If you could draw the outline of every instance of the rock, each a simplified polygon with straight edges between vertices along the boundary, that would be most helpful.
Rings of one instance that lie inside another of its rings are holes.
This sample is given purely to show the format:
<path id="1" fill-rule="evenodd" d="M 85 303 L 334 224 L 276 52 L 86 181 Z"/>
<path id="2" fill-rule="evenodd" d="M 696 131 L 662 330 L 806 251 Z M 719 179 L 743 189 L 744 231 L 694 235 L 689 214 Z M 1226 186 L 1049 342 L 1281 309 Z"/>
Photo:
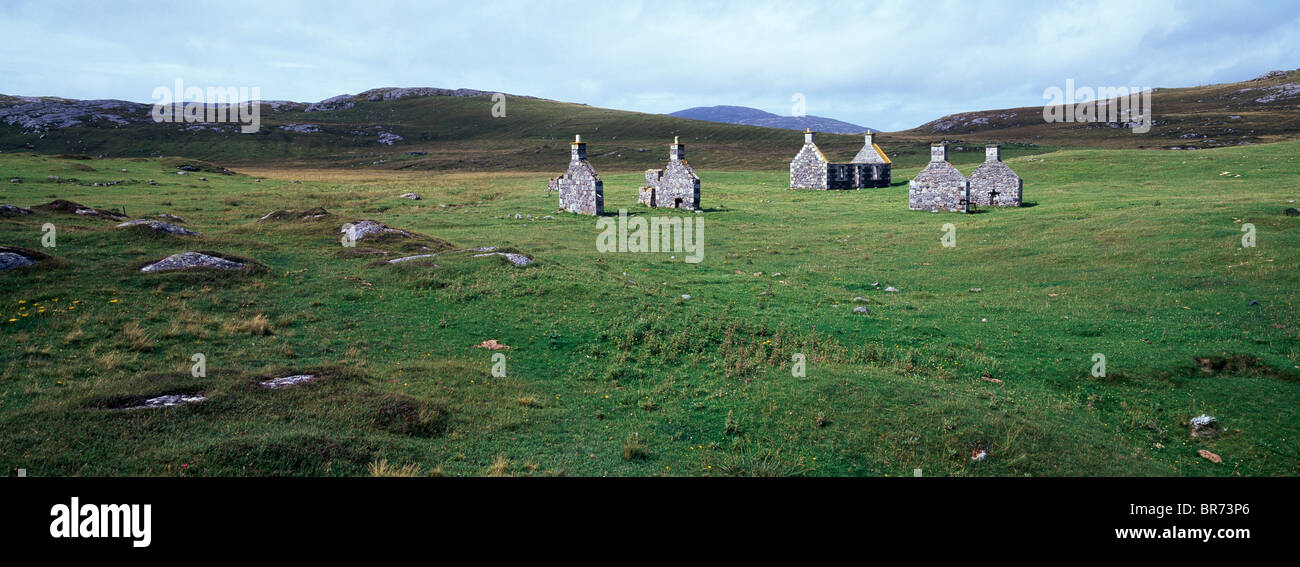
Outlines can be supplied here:
<path id="1" fill-rule="evenodd" d="M 972 293 L 979 293 L 983 291 L 982 288 L 975 287 L 973 287 L 968 290 Z"/>
<path id="2" fill-rule="evenodd" d="M 129 410 L 168 407 L 174 406 L 186 403 L 195 403 L 205 401 L 207 398 L 200 393 L 193 394 L 177 394 L 165 395 L 147 399 L 140 405 L 132 406 L 125 408 Z"/>
<path id="3" fill-rule="evenodd" d="M 164 219 L 173 222 L 185 223 L 186 221 L 181 217 L 175 215 L 164 213 L 155 215 L 155 219 L 156 218 Z"/>
<path id="4" fill-rule="evenodd" d="M 17 177 L 9 179 L 10 183 L 20 183 L 22 182 L 21 178 L 15 178 Z"/>
<path id="5" fill-rule="evenodd" d="M 115 220 L 125 220 L 127 217 L 112 211 L 91 208 L 74 202 L 60 199 L 32 208 L 46 211 L 67 213 L 85 216 L 95 216 L 107 218 Z"/>
<path id="6" fill-rule="evenodd" d="M 386 261 L 386 263 L 391 264 L 395 264 L 415 260 L 427 258 L 431 258 L 438 255 L 435 253 L 428 254 L 421 254 L 410 256 L 401 257 L 393 259 Z"/>
<path id="7" fill-rule="evenodd" d="M 159 232 L 185 236 L 199 235 L 200 233 L 180 226 L 156 220 L 141 219 L 137 219 L 117 225 L 117 228 L 124 228 L 141 227 L 150 229 Z"/>
<path id="8" fill-rule="evenodd" d="M 420 200 L 421 196 L 416 193 L 408 193 L 410 192 L 399 195 L 399 198 L 403 198 L 413 200 Z"/>
<path id="9" fill-rule="evenodd" d="M 683 294 L 682 296 L 681 294 L 681 299 L 685 300 L 689 300 L 692 299 L 692 296 L 688 294 Z"/>
<path id="10" fill-rule="evenodd" d="M 35 265 L 35 261 L 23 255 L 12 252 L 0 252 L 0 271 L 16 268 L 25 267 Z"/>
<path id="11" fill-rule="evenodd" d="M 1249 306 L 1253 306 L 1258 305 L 1258 301 L 1256 300 L 1250 300 L 1247 305 Z"/>
<path id="12" fill-rule="evenodd" d="M 300 375 L 294 375 L 263 381 L 258 384 L 264 387 L 274 389 L 305 383 L 315 380 L 317 376 L 310 374 L 304 374 Z"/>
<path id="13" fill-rule="evenodd" d="M 31 214 L 30 210 L 10 204 L 0 204 L 0 213 L 8 214 L 25 215 Z"/>
<path id="14" fill-rule="evenodd" d="M 330 214 L 322 207 L 316 207 L 302 211 L 292 210 L 280 210 L 272 211 L 259 218 L 259 222 L 267 221 L 298 220 L 312 220 L 325 217 Z"/>
<path id="15" fill-rule="evenodd" d="M 871 313 L 866 306 L 859 306 L 854 308 L 854 312 L 857 313 L 869 314 Z"/>
<path id="16" fill-rule="evenodd" d="M 853 302 L 860 302 L 869 303 L 870 301 L 869 299 L 864 297 L 857 296 L 852 299 Z"/>
<path id="17" fill-rule="evenodd" d="M 891 286 L 887 287 L 886 287 L 884 291 L 893 293 L 894 292 L 899 292 L 899 290 L 898 289 Z"/>
<path id="18" fill-rule="evenodd" d="M 246 264 L 198 252 L 190 251 L 171 255 L 157 262 L 142 267 L 139 271 L 148 273 L 152 272 L 180 270 L 198 268 L 229 269 L 247 269 Z"/>
<path id="19" fill-rule="evenodd" d="M 533 260 L 522 254 L 514 253 L 492 252 L 478 254 L 472 255 L 475 257 L 482 257 L 496 255 L 503 256 L 510 262 L 516 266 L 525 266 L 531 263 Z"/>
<path id="20" fill-rule="evenodd" d="M 207 181 L 209 180 L 205 177 L 200 177 L 199 180 L 202 181 Z"/>
<path id="21" fill-rule="evenodd" d="M 1201 415 L 1190 419 L 1188 422 L 1190 429 L 1190 436 L 1194 438 L 1213 438 L 1218 436 L 1221 431 L 1217 419 L 1206 414 Z"/>
<path id="22" fill-rule="evenodd" d="M 1291 207 L 1284 210 L 1284 214 L 1288 216 L 1300 216 L 1300 209 L 1295 208 Z"/>
<path id="23" fill-rule="evenodd" d="M 177 172 L 178 175 L 187 175 L 190 173 L 187 171 L 182 170 Z"/>
<path id="24" fill-rule="evenodd" d="M 1212 462 L 1217 464 L 1222 462 L 1222 458 L 1218 455 L 1208 450 L 1204 449 L 1198 450 L 1198 455 Z"/>
<path id="25" fill-rule="evenodd" d="M 340 232 L 347 235 L 352 241 L 359 241 L 372 236 L 386 234 L 395 234 L 407 237 L 413 236 L 405 231 L 390 228 L 382 223 L 372 220 L 361 220 L 354 223 L 347 223 L 341 227 Z"/>

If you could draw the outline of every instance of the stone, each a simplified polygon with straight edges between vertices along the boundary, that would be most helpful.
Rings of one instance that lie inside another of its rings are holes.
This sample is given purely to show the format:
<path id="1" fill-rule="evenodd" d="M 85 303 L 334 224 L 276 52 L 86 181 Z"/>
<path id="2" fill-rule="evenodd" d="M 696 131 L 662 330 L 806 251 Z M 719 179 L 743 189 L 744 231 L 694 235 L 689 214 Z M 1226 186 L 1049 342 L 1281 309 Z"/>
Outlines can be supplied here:
<path id="1" fill-rule="evenodd" d="M 969 212 L 970 192 L 970 185 L 967 179 L 953 166 L 947 160 L 947 146 L 943 144 L 931 144 L 931 159 L 927 166 L 909 182 L 909 209 L 914 210 L 961 212 Z"/>
<path id="2" fill-rule="evenodd" d="M 682 296 L 681 294 L 681 299 L 685 300 L 689 300 L 692 299 L 692 296 L 688 294 L 683 294 Z"/>
<path id="3" fill-rule="evenodd" d="M 156 218 L 162 219 L 173 222 L 186 223 L 185 219 L 179 216 L 165 213 L 161 213 L 154 216 Z"/>
<path id="4" fill-rule="evenodd" d="M 859 296 L 852 298 L 853 303 L 854 302 L 862 302 L 866 303 L 871 301 L 867 298 Z"/>
<path id="5" fill-rule="evenodd" d="M 474 254 L 473 257 L 483 257 L 496 255 L 505 257 L 509 262 L 516 266 L 525 266 L 531 263 L 533 260 L 522 254 L 514 253 L 492 252 L 486 252 L 488 253 Z"/>
<path id="6" fill-rule="evenodd" d="M 275 221 L 290 220 L 294 219 L 306 221 L 325 217 L 331 215 L 322 207 L 316 207 L 302 211 L 292 210 L 280 210 L 272 211 L 259 218 L 259 222 L 268 221 Z"/>
<path id="7" fill-rule="evenodd" d="M 23 255 L 14 252 L 0 251 L 0 271 L 17 268 L 25 267 L 35 265 L 35 261 Z"/>
<path id="8" fill-rule="evenodd" d="M 411 193 L 410 192 L 399 195 L 399 198 L 414 200 L 420 200 L 421 196 L 416 193 Z"/>
<path id="9" fill-rule="evenodd" d="M 1221 431 L 1217 419 L 1206 414 L 1202 414 L 1199 416 L 1189 419 L 1188 423 L 1190 428 L 1190 436 L 1194 438 L 1213 438 L 1218 436 Z"/>
<path id="10" fill-rule="evenodd" d="M 664 169 L 651 169 L 645 171 L 645 185 L 638 190 L 638 202 L 652 208 L 674 208 L 694 211 L 700 209 L 700 179 L 693 169 L 685 159 L 684 145 L 676 137 L 670 146 L 669 163 Z"/>
<path id="11" fill-rule="evenodd" d="M 377 235 L 390 234 L 394 234 L 406 237 L 413 236 L 408 232 L 391 228 L 377 221 L 371 220 L 361 220 L 354 223 L 349 223 L 342 226 L 339 232 L 347 235 L 352 241 L 359 241 Z"/>
<path id="12" fill-rule="evenodd" d="M 32 208 L 53 212 L 58 212 L 74 214 L 84 216 L 102 217 L 114 220 L 125 220 L 127 217 L 112 211 L 91 208 L 71 201 L 60 199 Z"/>
<path id="13" fill-rule="evenodd" d="M 276 389 L 301 384 L 316 380 L 316 376 L 311 374 L 302 374 L 300 375 L 292 375 L 259 382 L 261 386 L 267 388 Z"/>
<path id="14" fill-rule="evenodd" d="M 1300 216 L 1300 209 L 1292 207 L 1284 210 L 1284 214 L 1288 216 Z"/>
<path id="15" fill-rule="evenodd" d="M 200 235 L 198 232 L 176 225 L 156 220 L 140 219 L 118 224 L 116 228 L 129 228 L 138 227 L 147 228 L 159 232 L 185 236 Z"/>
<path id="16" fill-rule="evenodd" d="M 894 292 L 898 292 L 900 291 L 896 288 L 891 286 L 887 287 L 886 287 L 884 291 L 893 293 Z"/>
<path id="17" fill-rule="evenodd" d="M 230 269 L 247 269 L 246 264 L 198 252 L 189 251 L 172 255 L 153 263 L 140 268 L 141 272 L 151 273 L 152 272 L 181 270 L 199 268 Z"/>
<path id="18" fill-rule="evenodd" d="M 557 191 L 559 200 L 559 210 L 573 213 L 597 216 L 604 214 L 603 189 L 603 182 L 594 168 L 587 159 L 586 143 L 581 141 L 581 136 L 577 135 L 571 145 L 571 161 L 565 174 L 548 180 L 548 191 Z"/>
<path id="19" fill-rule="evenodd" d="M 10 204 L 0 204 L 0 213 L 8 214 L 23 215 L 31 214 L 30 210 Z"/>
<path id="20" fill-rule="evenodd" d="M 982 288 L 977 287 L 973 287 L 968 290 L 972 293 L 979 293 L 983 291 Z"/>
<path id="21" fill-rule="evenodd" d="M 200 393 L 194 394 L 175 394 L 165 395 L 147 399 L 142 404 L 123 408 L 130 410 L 169 407 L 187 403 L 195 403 L 207 400 L 205 396 Z"/>
<path id="22" fill-rule="evenodd" d="M 986 161 L 974 170 L 969 179 L 970 201 L 975 205 L 1020 207 L 1022 199 L 1023 180 L 1000 159 L 1000 146 L 990 144 L 986 149 Z"/>
<path id="23" fill-rule="evenodd" d="M 854 312 L 857 313 L 869 314 L 871 313 L 866 306 L 859 306 L 854 308 Z"/>

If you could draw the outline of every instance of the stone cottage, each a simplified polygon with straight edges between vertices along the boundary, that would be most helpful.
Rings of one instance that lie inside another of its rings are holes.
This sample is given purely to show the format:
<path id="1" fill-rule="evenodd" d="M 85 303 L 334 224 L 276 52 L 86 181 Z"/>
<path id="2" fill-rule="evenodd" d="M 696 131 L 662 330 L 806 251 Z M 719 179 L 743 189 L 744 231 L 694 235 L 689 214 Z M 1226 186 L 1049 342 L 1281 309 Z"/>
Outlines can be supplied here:
<path id="1" fill-rule="evenodd" d="M 993 206 L 1022 206 L 1022 179 L 1007 165 L 1000 158 L 1000 145 L 988 145 L 986 149 L 986 161 L 975 169 L 969 178 L 971 203 L 976 205 Z"/>
<path id="2" fill-rule="evenodd" d="M 653 208 L 675 208 L 689 210 L 699 210 L 701 181 L 684 157 L 684 146 L 676 136 L 670 147 L 669 162 L 665 168 L 645 170 L 645 185 L 638 190 L 638 202 Z"/>
<path id="3" fill-rule="evenodd" d="M 931 159 L 927 166 L 909 182 L 909 209 L 916 210 L 962 212 L 969 212 L 970 183 L 958 170 L 947 161 L 947 144 L 936 143 L 931 145 Z"/>
<path id="4" fill-rule="evenodd" d="M 890 182 L 892 163 L 880 148 L 873 141 L 873 134 L 866 134 L 864 146 L 849 164 L 831 164 L 815 143 L 815 133 L 806 128 L 804 146 L 791 162 L 791 188 L 818 189 L 851 189 L 867 187 L 887 187 Z"/>
<path id="5" fill-rule="evenodd" d="M 571 144 L 571 159 L 567 172 L 556 178 L 551 178 L 548 182 L 548 189 L 559 193 L 559 211 L 598 216 L 603 214 L 603 183 L 594 167 L 587 161 L 586 143 L 581 141 L 579 134 Z"/>

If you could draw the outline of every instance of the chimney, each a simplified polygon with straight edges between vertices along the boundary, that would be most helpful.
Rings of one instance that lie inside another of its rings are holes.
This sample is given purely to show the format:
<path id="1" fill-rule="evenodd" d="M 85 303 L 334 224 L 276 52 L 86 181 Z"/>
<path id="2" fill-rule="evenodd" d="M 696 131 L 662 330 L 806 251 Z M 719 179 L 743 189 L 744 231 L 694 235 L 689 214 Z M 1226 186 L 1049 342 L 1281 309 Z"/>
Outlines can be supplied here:
<path id="1" fill-rule="evenodd" d="M 581 141 L 581 137 L 579 133 L 578 135 L 575 135 L 575 139 L 571 144 L 571 161 L 587 160 L 586 143 Z"/>
<path id="2" fill-rule="evenodd" d="M 947 146 L 943 143 L 933 143 L 931 147 L 931 162 L 947 162 Z"/>
<path id="3" fill-rule="evenodd" d="M 873 138 L 874 134 L 870 132 L 865 134 L 865 140 L 864 145 L 867 147 L 872 147 L 874 144 Z"/>
<path id="4" fill-rule="evenodd" d="M 673 142 L 670 146 L 670 161 L 677 161 L 684 158 L 684 145 L 680 143 L 676 135 Z"/>
<path id="5" fill-rule="evenodd" d="M 986 162 L 993 162 L 1000 161 L 1000 145 L 986 145 Z"/>
<path id="6" fill-rule="evenodd" d="M 805 140 L 805 144 L 814 144 L 815 133 L 811 131 L 811 128 L 806 128 L 804 135 Z"/>

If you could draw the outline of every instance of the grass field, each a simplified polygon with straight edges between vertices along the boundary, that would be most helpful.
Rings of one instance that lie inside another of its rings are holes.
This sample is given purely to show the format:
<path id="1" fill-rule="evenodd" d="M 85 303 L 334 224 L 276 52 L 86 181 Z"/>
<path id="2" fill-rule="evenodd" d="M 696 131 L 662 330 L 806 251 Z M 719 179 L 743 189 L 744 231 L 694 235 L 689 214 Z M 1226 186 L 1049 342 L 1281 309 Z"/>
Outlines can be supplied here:
<path id="1" fill-rule="evenodd" d="M 1019 155 L 1007 161 L 1025 180 L 1025 207 L 959 215 L 907 211 L 907 181 L 919 168 L 898 167 L 891 188 L 841 192 L 789 191 L 787 172 L 701 170 L 705 260 L 687 265 L 680 254 L 597 253 L 595 219 L 558 213 L 544 181 L 564 164 L 539 173 L 447 173 L 394 170 L 237 168 L 242 174 L 175 174 L 176 159 L 129 158 L 82 160 L 9 153 L 0 155 L 1 176 L 24 179 L 0 188 L 0 202 L 29 207 L 58 198 L 138 216 L 180 214 L 202 237 L 161 236 L 114 228 L 115 222 L 52 212 L 0 217 L 0 244 L 45 251 L 56 261 L 0 274 L 0 464 L 41 475 L 362 475 L 390 471 L 447 475 L 827 475 L 954 476 L 1135 475 L 1300 475 L 1299 218 L 1282 214 L 1300 195 L 1300 142 L 1190 152 L 1081 150 Z M 185 250 L 212 250 L 254 259 L 262 268 L 245 273 L 139 273 L 142 264 Z M 380 254 L 490 246 L 526 253 L 536 262 L 521 268 L 494 257 L 445 252 L 430 261 L 376 266 Z M 374 219 L 419 235 L 341 247 L 339 226 L 357 219 Z M 640 173 L 605 175 L 606 210 L 649 214 L 634 201 Z M 114 409 L 143 396 L 201 391 L 208 401 L 161 409 Z M 317 221 L 256 222 L 269 210 L 320 207 L 333 214 Z M 1219 418 L 1224 431 L 1215 439 L 1190 439 L 1187 420 L 1203 412 Z M 261 388 L 257 381 L 306 371 L 323 376 L 317 383 L 277 390 Z M 491 338 L 509 346 L 506 378 L 492 377 L 492 352 L 473 346 Z M 56 225 L 57 248 L 41 248 L 42 224 Z M 1242 223 L 1256 226 L 1257 247 L 1242 248 Z M 189 375 L 195 352 L 206 355 L 207 377 Z M 791 355 L 807 356 L 806 377 L 791 376 Z M 956 226 L 956 247 L 939 244 L 945 222 Z M 1091 376 L 1095 352 L 1106 355 L 1107 376 Z M 1197 455 L 1201 448 L 1222 456 L 1217 464 Z M 423 194 L 420 202 L 397 198 L 407 190 Z"/>

